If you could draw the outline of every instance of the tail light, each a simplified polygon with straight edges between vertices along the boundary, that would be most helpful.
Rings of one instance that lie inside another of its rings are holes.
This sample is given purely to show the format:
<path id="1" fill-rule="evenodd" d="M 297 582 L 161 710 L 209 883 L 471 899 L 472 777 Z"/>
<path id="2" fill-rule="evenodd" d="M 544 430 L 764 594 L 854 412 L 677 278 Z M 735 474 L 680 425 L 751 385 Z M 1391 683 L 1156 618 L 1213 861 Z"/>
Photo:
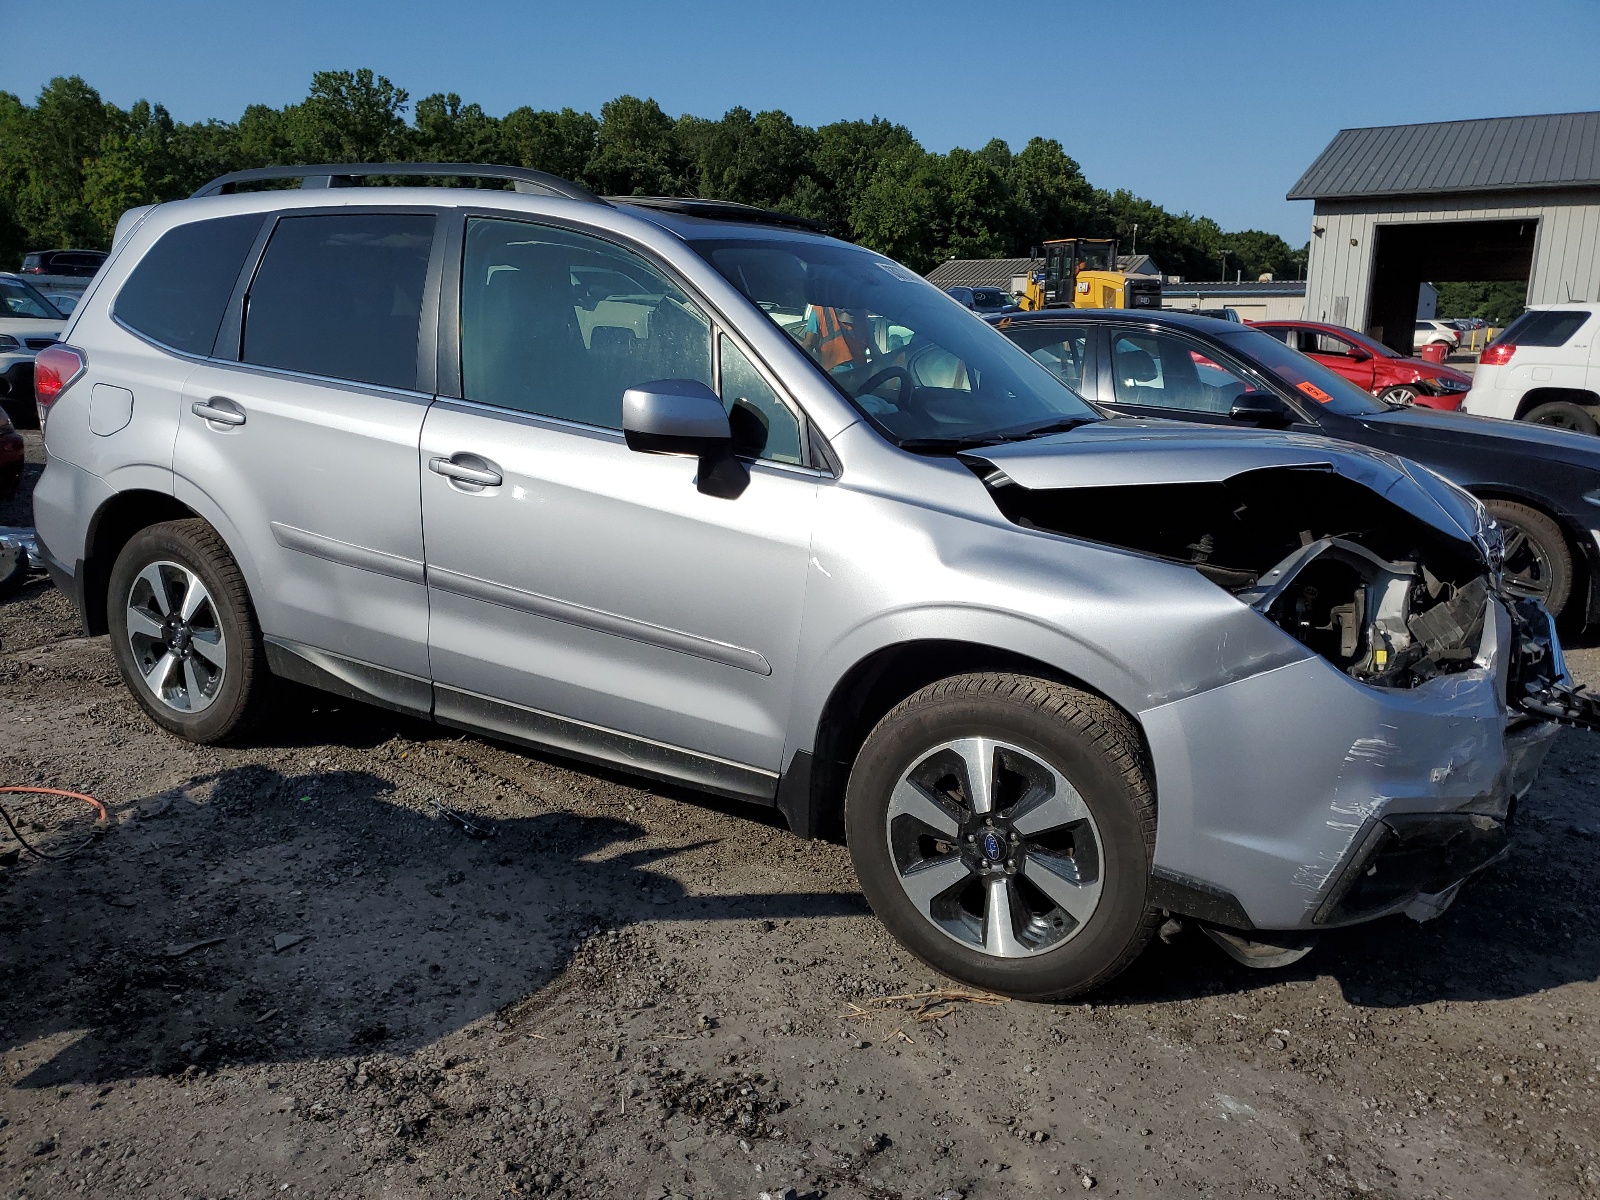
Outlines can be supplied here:
<path id="1" fill-rule="evenodd" d="M 1480 365 L 1493 366 L 1499 366 L 1507 364 L 1511 359 L 1516 349 L 1515 343 L 1497 343 L 1486 347 L 1480 358 Z"/>
<path id="2" fill-rule="evenodd" d="M 57 343 L 39 352 L 35 359 L 34 378 L 36 401 L 42 428 L 51 407 L 60 397 L 83 373 L 86 367 L 86 359 L 82 352 L 70 346 Z"/>

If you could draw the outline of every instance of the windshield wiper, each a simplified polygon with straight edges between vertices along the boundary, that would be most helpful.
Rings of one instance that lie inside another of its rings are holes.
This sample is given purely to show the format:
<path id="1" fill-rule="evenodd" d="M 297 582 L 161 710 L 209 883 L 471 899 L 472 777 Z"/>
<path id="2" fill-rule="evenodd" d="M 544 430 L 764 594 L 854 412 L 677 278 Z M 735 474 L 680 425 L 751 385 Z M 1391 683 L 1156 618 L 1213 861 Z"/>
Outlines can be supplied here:
<path id="1" fill-rule="evenodd" d="M 896 445 L 901 449 L 913 452 L 942 451 L 956 452 L 994 445 L 1007 439 L 994 434 L 985 434 L 962 437 L 939 438 L 935 437 L 909 438 L 897 440 Z"/>
<path id="2" fill-rule="evenodd" d="M 1055 420 L 1021 430 L 1004 430 L 961 437 L 939 438 L 928 437 L 903 439 L 897 442 L 899 448 L 913 452 L 934 451 L 956 452 L 1007 443 L 1022 441 L 1049 434 L 1069 431 L 1081 425 L 1097 421 L 1098 417 L 1082 416 Z"/>
<path id="3" fill-rule="evenodd" d="M 1099 418 L 1088 416 L 1079 416 L 1050 421 L 1024 430 L 1013 432 L 1004 432 L 994 435 L 995 440 L 1001 442 L 1011 442 L 1027 440 L 1045 435 L 1069 431 Z"/>

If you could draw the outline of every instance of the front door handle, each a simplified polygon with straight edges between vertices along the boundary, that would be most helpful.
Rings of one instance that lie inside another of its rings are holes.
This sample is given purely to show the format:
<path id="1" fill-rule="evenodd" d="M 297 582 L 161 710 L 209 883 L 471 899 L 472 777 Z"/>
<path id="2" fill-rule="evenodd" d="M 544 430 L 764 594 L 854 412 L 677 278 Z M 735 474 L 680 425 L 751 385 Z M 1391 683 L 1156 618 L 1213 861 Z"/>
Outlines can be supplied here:
<path id="1" fill-rule="evenodd" d="M 214 397 L 209 400 L 197 401 L 191 405 L 191 411 L 196 415 L 208 421 L 227 426 L 242 426 L 246 421 L 246 414 L 233 402 L 221 397 Z"/>
<path id="2" fill-rule="evenodd" d="M 463 482 L 485 487 L 498 487 L 502 482 L 502 476 L 495 470 L 465 465 L 444 457 L 434 457 L 429 462 L 429 468 L 436 473 Z"/>

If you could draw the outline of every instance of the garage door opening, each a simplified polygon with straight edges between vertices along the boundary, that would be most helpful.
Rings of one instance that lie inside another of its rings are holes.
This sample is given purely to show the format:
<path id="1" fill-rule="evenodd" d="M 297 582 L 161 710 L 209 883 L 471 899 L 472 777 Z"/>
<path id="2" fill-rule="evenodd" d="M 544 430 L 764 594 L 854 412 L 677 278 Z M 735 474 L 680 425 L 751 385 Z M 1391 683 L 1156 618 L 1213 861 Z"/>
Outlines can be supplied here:
<path id="1" fill-rule="evenodd" d="M 1538 220 L 1530 219 L 1393 224 L 1377 225 L 1368 334 L 1401 353 L 1411 354 L 1419 289 L 1424 280 L 1439 286 L 1450 283 L 1481 283 L 1520 284 L 1524 301 L 1531 272 Z M 1471 315 L 1444 311 L 1441 297 L 1441 316 Z"/>

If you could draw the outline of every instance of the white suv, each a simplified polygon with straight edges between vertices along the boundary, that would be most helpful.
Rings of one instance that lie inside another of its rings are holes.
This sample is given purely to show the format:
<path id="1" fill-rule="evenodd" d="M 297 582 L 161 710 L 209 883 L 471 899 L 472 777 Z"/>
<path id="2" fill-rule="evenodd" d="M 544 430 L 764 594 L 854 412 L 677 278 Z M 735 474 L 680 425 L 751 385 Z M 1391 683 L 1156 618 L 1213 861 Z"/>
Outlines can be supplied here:
<path id="1" fill-rule="evenodd" d="M 1594 337 L 1600 303 L 1569 303 L 1532 307 L 1510 325 L 1484 350 L 1462 409 L 1473 414 L 1549 424 L 1590 433 L 1600 432 L 1600 344 Z"/>

